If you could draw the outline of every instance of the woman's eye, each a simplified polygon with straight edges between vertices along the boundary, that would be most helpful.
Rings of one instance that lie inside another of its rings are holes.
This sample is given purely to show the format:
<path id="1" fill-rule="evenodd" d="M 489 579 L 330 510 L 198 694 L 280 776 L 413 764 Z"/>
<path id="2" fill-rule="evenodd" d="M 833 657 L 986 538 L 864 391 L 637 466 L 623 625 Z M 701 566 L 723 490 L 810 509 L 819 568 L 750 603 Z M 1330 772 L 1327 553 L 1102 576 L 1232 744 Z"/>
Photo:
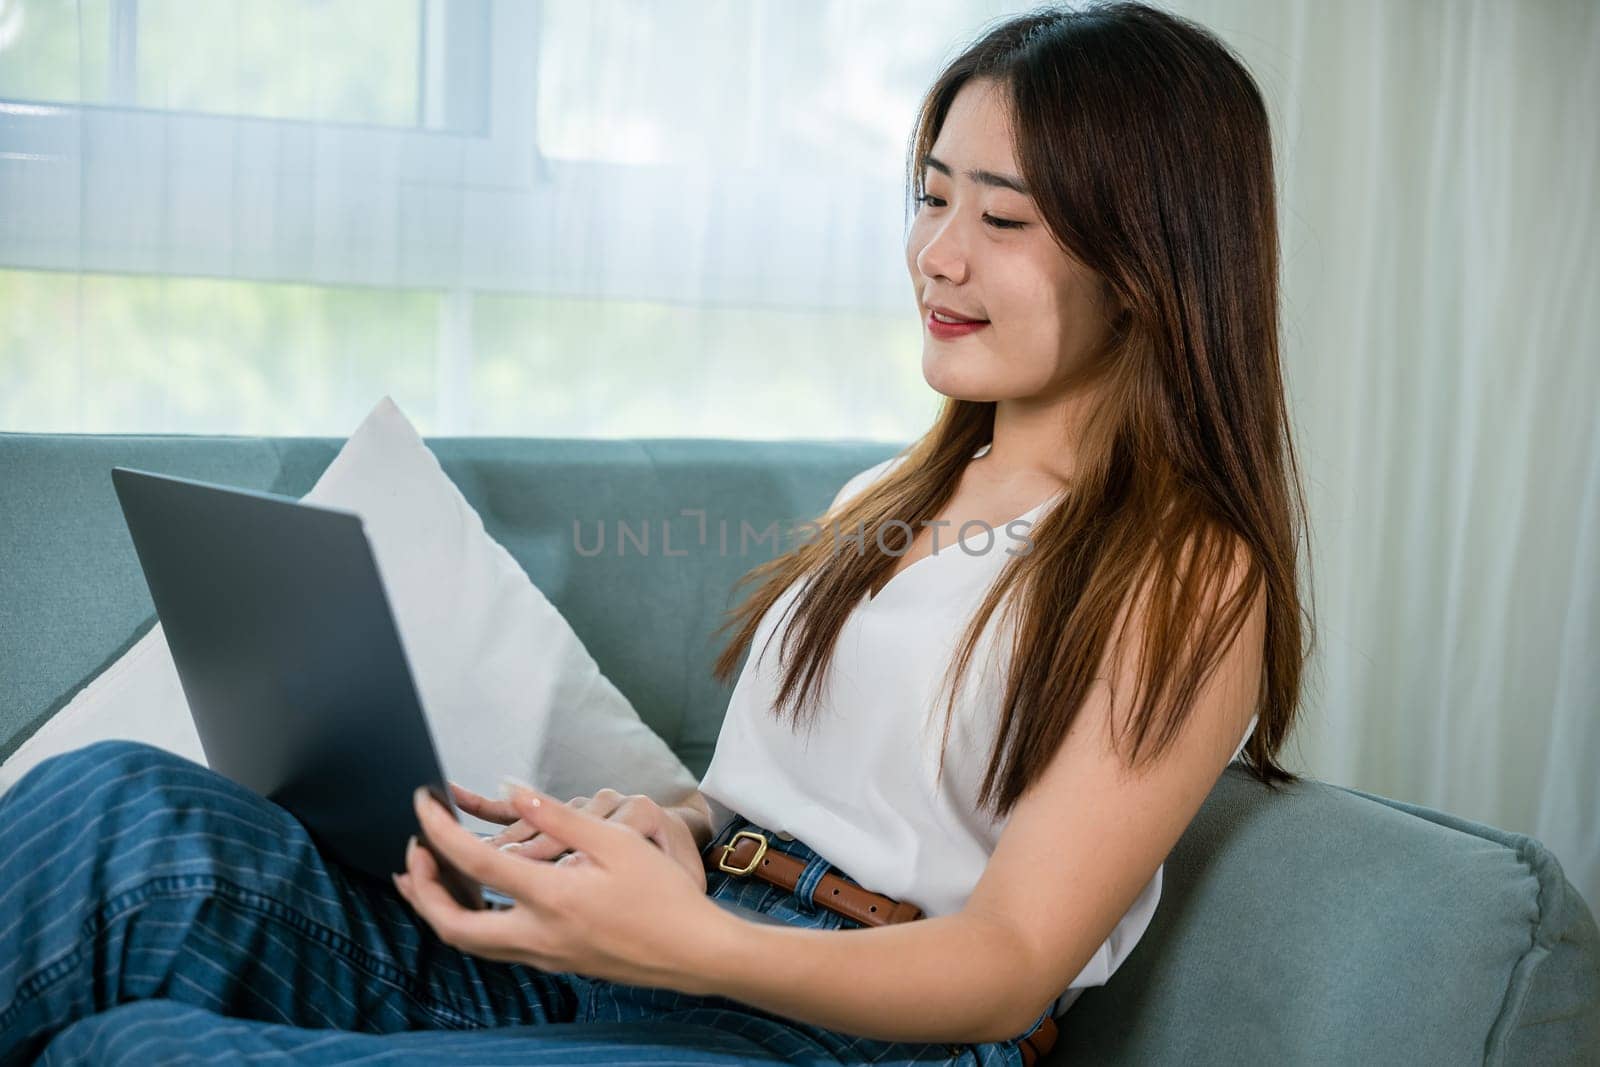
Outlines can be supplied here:
<path id="1" fill-rule="evenodd" d="M 993 227 L 999 229 L 1017 229 L 1022 228 L 1028 224 L 1019 221 L 1003 219 L 985 214 L 982 218 Z M 944 207 L 944 199 L 930 195 L 925 194 L 914 197 L 915 201 L 920 204 L 927 204 L 934 207 Z"/>

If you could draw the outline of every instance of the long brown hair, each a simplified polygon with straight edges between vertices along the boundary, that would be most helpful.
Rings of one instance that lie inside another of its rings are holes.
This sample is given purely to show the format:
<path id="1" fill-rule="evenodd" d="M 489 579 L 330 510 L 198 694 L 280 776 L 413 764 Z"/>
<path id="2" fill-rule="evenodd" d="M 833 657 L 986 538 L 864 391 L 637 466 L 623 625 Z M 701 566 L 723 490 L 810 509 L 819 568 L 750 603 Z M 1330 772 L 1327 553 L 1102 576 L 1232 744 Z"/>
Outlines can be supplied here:
<path id="1" fill-rule="evenodd" d="M 1126 605 L 1143 596 L 1137 713 L 1127 719 L 1130 765 L 1157 759 L 1180 733 L 1198 691 L 1233 640 L 1264 584 L 1266 629 L 1258 724 L 1244 751 L 1250 771 L 1269 787 L 1299 779 L 1275 761 L 1295 722 L 1313 612 L 1301 613 L 1296 554 L 1307 511 L 1288 424 L 1279 360 L 1278 250 L 1272 152 L 1267 111 L 1252 77 L 1224 43 L 1194 23 L 1142 4 L 1116 1 L 1071 11 L 1047 6 L 1009 19 L 986 33 L 945 67 L 923 100 L 908 151 L 907 200 L 924 192 L 925 161 L 958 90 L 972 78 L 993 79 L 1005 88 L 1022 176 L 1056 242 L 1103 280 L 1104 307 L 1122 307 L 1091 362 L 1104 390 L 1077 452 L 1069 491 L 1032 529 L 1033 550 L 1012 556 L 975 614 L 946 680 L 962 676 L 992 615 L 1004 603 L 1017 622 L 997 734 L 977 803 L 1003 816 L 1052 759 L 1093 687 Z M 726 684 L 766 613 L 794 583 L 804 580 L 781 646 L 786 666 L 774 714 L 812 712 L 840 631 L 867 593 L 888 577 L 911 542 L 909 526 L 938 517 L 975 450 L 992 439 L 995 403 L 947 399 L 931 428 L 903 451 L 891 473 L 819 517 L 818 527 L 864 531 L 865 552 L 837 552 L 838 539 L 817 538 L 756 567 L 738 582 L 765 581 L 719 630 L 741 626 L 714 666 L 714 677 Z M 1244 581 L 1233 597 L 1218 596 L 1243 565 Z M 946 745 L 956 686 L 946 702 Z"/>

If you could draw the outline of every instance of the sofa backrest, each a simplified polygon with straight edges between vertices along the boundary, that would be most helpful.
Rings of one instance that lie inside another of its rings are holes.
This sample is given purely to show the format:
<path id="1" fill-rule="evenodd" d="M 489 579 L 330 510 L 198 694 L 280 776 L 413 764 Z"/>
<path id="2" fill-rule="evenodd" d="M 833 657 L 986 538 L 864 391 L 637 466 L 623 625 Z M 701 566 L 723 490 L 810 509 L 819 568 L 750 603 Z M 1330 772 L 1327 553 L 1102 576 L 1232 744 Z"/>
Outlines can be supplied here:
<path id="1" fill-rule="evenodd" d="M 779 552 L 777 538 L 821 513 L 849 477 L 900 450 L 902 443 L 861 441 L 758 441 L 703 439 L 586 439 L 462 437 L 427 440 L 449 477 L 479 513 L 490 536 L 506 548 L 571 625 L 601 669 L 697 776 L 708 763 L 732 688 L 712 679 L 711 666 L 732 631 L 713 634 L 751 587 L 733 593 L 737 578 Z M 4 758 L 155 624 L 155 613 L 111 481 L 111 467 L 125 466 L 298 497 L 308 491 L 342 446 L 344 439 L 0 433 L 0 758 Z M 580 524 L 582 553 L 577 550 L 573 522 Z M 605 549 L 593 554 L 603 524 Z M 619 543 L 619 522 L 630 531 Z"/>

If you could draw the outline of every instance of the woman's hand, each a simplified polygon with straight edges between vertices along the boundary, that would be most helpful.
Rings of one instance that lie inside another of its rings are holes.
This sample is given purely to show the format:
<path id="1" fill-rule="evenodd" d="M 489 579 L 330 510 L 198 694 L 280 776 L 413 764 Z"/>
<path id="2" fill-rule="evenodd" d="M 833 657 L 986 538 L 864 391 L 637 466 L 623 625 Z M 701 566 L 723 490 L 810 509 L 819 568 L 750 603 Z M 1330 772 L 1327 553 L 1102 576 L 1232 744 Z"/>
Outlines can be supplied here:
<path id="1" fill-rule="evenodd" d="M 659 847 L 685 870 L 704 894 L 708 885 L 701 854 L 692 830 L 680 815 L 661 806 L 646 794 L 626 795 L 604 786 L 592 797 L 575 797 L 565 803 L 569 806 L 629 827 Z M 503 825 L 504 829 L 486 841 L 504 851 L 531 859 L 548 860 L 558 858 L 567 846 L 539 830 L 520 816 L 510 800 L 493 800 L 450 781 L 452 796 L 460 810 L 476 817 Z"/>
<path id="2" fill-rule="evenodd" d="M 671 988 L 690 993 L 709 991 L 708 970 L 728 917 L 677 862 L 634 829 L 529 789 L 517 789 L 508 802 L 519 818 L 571 855 L 552 862 L 511 855 L 475 836 L 422 788 L 414 796 L 417 817 L 430 848 L 422 848 L 413 837 L 406 850 L 406 873 L 393 876 L 397 889 L 443 941 L 477 956 L 626 983 Z M 462 907 L 444 887 L 431 848 L 466 875 L 516 900 L 510 908 L 473 910 Z"/>

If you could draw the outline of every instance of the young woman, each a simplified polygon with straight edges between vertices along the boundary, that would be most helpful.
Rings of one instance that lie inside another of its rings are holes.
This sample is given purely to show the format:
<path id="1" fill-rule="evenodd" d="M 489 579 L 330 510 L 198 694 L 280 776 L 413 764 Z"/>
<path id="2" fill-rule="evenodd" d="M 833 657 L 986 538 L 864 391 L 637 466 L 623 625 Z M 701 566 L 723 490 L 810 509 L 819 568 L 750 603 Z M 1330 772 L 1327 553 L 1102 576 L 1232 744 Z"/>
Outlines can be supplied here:
<path id="1" fill-rule="evenodd" d="M 851 478 L 822 519 L 828 532 L 746 575 L 759 586 L 728 622 L 741 628 L 716 665 L 724 681 L 748 650 L 702 790 L 672 809 L 609 790 L 564 804 L 529 789 L 500 802 L 457 791 L 464 809 L 507 825 L 502 842 L 483 843 L 422 793 L 416 812 L 434 850 L 518 903 L 505 911 L 466 911 L 443 889 L 434 853 L 414 845 L 392 887 L 324 858 L 289 813 L 206 769 L 143 745 L 105 741 L 40 764 L 0 802 L 0 1062 L 158 1062 L 274 1055 L 301 1061 L 1028 1063 L 1053 1041 L 1053 1017 L 1115 970 L 1151 919 L 1164 860 L 1233 756 L 1269 785 L 1295 778 L 1274 761 L 1294 723 L 1303 653 L 1295 551 L 1304 509 L 1288 432 L 1278 354 L 1275 207 L 1268 118 L 1251 76 L 1219 41 L 1194 25 L 1135 3 L 1041 10 L 1003 22 L 948 65 L 924 99 L 908 163 L 917 206 L 905 253 L 924 336 L 923 376 L 947 400 L 935 424 L 906 451 Z M 736 901 L 779 921 L 754 923 L 716 905 Z"/>

